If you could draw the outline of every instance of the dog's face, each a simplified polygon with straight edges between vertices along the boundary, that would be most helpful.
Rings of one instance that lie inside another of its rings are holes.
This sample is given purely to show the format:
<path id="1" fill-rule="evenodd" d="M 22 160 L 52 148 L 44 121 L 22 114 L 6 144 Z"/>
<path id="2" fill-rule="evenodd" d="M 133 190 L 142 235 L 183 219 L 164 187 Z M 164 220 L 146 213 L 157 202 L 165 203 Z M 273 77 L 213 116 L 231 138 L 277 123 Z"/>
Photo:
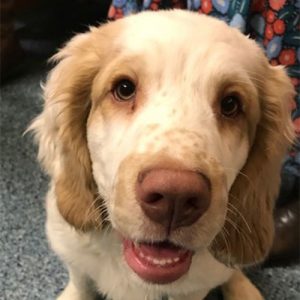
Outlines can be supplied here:
<path id="1" fill-rule="evenodd" d="M 40 157 L 53 179 L 59 211 L 68 222 L 79 230 L 101 230 L 102 226 L 108 226 L 117 232 L 123 245 L 123 256 L 129 267 L 144 280 L 157 283 L 170 283 L 189 271 L 193 256 L 207 248 L 220 260 L 229 264 L 251 264 L 264 258 L 271 246 L 273 233 L 272 213 L 273 201 L 278 191 L 280 164 L 292 134 L 288 115 L 287 102 L 293 92 L 287 77 L 281 69 L 270 67 L 262 52 L 255 43 L 220 21 L 190 13 L 178 11 L 145 13 L 92 29 L 87 33 L 76 37 L 55 56 L 60 62 L 51 74 L 45 90 L 46 98 L 45 110 L 33 125 L 40 140 Z"/>

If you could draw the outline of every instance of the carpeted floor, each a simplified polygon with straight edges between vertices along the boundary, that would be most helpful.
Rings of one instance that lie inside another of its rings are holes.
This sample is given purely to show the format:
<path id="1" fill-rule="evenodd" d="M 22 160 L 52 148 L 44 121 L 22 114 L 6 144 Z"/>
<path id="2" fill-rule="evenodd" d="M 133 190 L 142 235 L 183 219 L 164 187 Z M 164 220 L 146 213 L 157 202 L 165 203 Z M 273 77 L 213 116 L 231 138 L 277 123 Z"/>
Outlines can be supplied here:
<path id="1" fill-rule="evenodd" d="M 1 89 L 1 106 L 0 117 L 1 121 L 0 144 L 1 165 L 0 174 L 0 219 L 1 223 L 0 234 L 0 299 L 19 300 L 54 299 L 66 283 L 67 275 L 62 265 L 48 248 L 44 230 L 45 213 L 44 208 L 44 197 L 47 187 L 47 179 L 42 173 L 35 160 L 36 149 L 33 145 L 30 135 L 22 136 L 22 134 L 32 118 L 40 111 L 42 102 L 40 84 L 45 76 L 45 69 L 37 65 L 21 77 L 3 85 Z M 295 265 L 290 267 L 280 268 L 257 269 L 250 272 L 250 276 L 268 300 L 295 300 L 300 299 L 300 265 Z"/>

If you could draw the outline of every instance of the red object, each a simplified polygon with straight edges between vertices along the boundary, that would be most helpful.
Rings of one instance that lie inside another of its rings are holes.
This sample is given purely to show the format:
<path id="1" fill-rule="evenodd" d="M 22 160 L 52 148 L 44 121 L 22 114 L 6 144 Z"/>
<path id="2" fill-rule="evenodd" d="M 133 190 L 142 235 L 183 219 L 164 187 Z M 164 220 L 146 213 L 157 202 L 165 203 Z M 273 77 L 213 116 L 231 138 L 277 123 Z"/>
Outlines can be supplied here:
<path id="1" fill-rule="evenodd" d="M 279 56 L 279 60 L 280 64 L 288 66 L 291 65 L 295 64 L 296 60 L 296 51 L 293 49 L 285 49 L 283 50 L 282 50 Z"/>
<path id="2" fill-rule="evenodd" d="M 256 0 L 252 1 L 251 7 L 251 11 L 254 12 L 262 12 L 264 10 L 265 6 L 265 1 L 259 0 Z"/>
<path id="3" fill-rule="evenodd" d="M 271 40 L 272 39 L 274 35 L 273 26 L 269 24 L 267 24 L 265 30 L 265 37 L 269 40 Z"/>
<path id="4" fill-rule="evenodd" d="M 114 6 L 110 6 L 110 8 L 108 12 L 108 17 L 109 19 L 113 19 L 114 18 L 116 14 L 116 10 Z"/>
<path id="5" fill-rule="evenodd" d="M 277 66 L 279 64 L 277 59 L 272 59 L 270 62 L 271 65 L 273 66 Z"/>
<path id="6" fill-rule="evenodd" d="M 296 118 L 293 122 L 295 130 L 296 135 L 299 136 L 300 134 L 300 118 L 298 118 L 300 117 Z"/>
<path id="7" fill-rule="evenodd" d="M 273 10 L 278 11 L 285 5 L 286 1 L 287 0 L 269 0 L 269 2 L 270 6 Z M 263 2 L 262 0 L 261 2 Z"/>
<path id="8" fill-rule="evenodd" d="M 116 8 L 115 12 L 114 19 L 119 19 L 124 17 L 123 10 L 120 8 Z"/>
<path id="9" fill-rule="evenodd" d="M 202 12 L 206 14 L 209 14 L 212 10 L 212 1 L 210 0 L 203 0 L 202 2 L 201 9 L 202 7 Z"/>
<path id="10" fill-rule="evenodd" d="M 292 77 L 291 80 L 292 83 L 295 87 L 299 85 L 300 84 L 300 80 L 298 78 Z"/>
<path id="11" fill-rule="evenodd" d="M 152 10 L 156 10 L 155 11 L 159 9 L 159 5 L 157 3 L 153 3 L 150 5 L 150 9 Z"/>
<path id="12" fill-rule="evenodd" d="M 267 11 L 266 15 L 266 19 L 269 24 L 273 23 L 274 22 L 276 17 L 275 16 L 274 10 L 273 12 L 271 9 Z"/>
<path id="13" fill-rule="evenodd" d="M 274 32 L 277 34 L 281 35 L 285 32 L 286 26 L 283 20 L 278 19 L 278 20 L 275 21 L 273 25 Z"/>

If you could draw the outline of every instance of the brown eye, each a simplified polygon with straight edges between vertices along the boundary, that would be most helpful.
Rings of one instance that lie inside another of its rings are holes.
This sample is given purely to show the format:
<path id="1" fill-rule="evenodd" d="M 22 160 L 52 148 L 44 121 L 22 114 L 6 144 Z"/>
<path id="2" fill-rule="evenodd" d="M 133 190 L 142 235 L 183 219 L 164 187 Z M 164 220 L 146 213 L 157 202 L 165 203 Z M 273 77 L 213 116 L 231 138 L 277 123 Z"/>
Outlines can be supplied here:
<path id="1" fill-rule="evenodd" d="M 241 105 L 239 97 L 232 95 L 224 97 L 221 101 L 221 114 L 226 117 L 232 118 L 237 116 L 241 111 Z"/>
<path id="2" fill-rule="evenodd" d="M 115 83 L 113 90 L 113 94 L 116 100 L 119 101 L 129 101 L 133 99 L 136 93 L 136 87 L 134 82 L 128 79 L 122 79 Z"/>

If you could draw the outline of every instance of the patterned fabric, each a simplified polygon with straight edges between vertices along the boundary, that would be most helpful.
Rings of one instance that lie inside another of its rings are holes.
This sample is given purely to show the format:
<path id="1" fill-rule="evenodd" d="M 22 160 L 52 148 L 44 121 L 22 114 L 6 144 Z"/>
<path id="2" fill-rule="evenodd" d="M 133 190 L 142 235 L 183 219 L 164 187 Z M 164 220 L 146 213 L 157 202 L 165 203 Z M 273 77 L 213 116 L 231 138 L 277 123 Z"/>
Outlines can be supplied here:
<path id="1" fill-rule="evenodd" d="M 285 65 L 289 75 L 297 93 L 294 101 L 291 105 L 292 117 L 297 137 L 294 147 L 291 149 L 284 162 L 282 170 L 282 184 L 278 202 L 280 204 L 299 194 L 300 160 L 300 21 L 300 0 L 205 0 L 117 0 L 113 0 L 108 13 L 108 18 L 114 20 L 130 14 L 145 10 L 154 10 L 170 8 L 177 8 L 186 9 L 213 16 L 223 20 L 231 26 L 236 27 L 244 33 L 248 34 L 262 46 L 269 60 L 272 65 Z"/>

